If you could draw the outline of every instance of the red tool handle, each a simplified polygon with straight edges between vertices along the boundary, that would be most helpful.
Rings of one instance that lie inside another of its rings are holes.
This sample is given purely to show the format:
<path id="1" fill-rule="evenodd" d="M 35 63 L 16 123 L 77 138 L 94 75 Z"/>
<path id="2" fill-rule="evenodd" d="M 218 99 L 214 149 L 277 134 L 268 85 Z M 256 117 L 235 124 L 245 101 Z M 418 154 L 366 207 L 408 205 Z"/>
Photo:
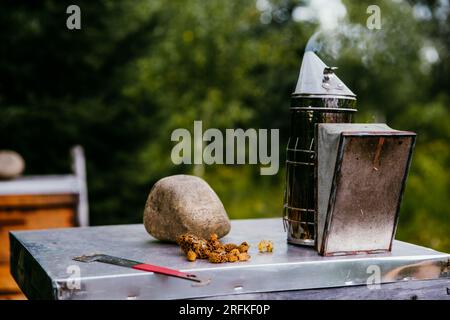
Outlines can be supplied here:
<path id="1" fill-rule="evenodd" d="M 172 269 L 154 265 L 148 264 L 138 264 L 132 267 L 134 269 L 150 272 L 153 272 L 168 275 L 182 277 L 188 276 L 188 274 L 177 270 Z"/>
<path id="2" fill-rule="evenodd" d="M 138 264 L 131 267 L 134 269 L 144 271 L 157 273 L 181 278 L 193 281 L 200 282 L 204 282 L 200 279 L 196 277 L 196 275 L 187 273 L 172 269 L 164 267 L 148 264 Z"/>

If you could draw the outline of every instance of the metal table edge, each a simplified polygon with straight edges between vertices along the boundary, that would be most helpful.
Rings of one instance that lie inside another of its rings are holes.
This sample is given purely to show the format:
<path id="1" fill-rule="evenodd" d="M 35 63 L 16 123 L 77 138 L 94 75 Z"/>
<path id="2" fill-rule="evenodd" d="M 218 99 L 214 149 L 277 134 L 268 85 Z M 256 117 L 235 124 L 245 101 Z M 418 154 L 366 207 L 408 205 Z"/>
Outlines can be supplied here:
<path id="1" fill-rule="evenodd" d="M 13 278 L 21 290 L 28 299 L 47 300 L 53 300 L 57 299 L 57 293 L 58 291 L 57 284 L 45 270 L 38 260 L 33 256 L 22 242 L 14 235 L 18 232 L 12 231 L 9 232 L 10 248 L 10 272 Z M 33 269 L 33 276 L 26 276 L 25 269 Z M 50 286 L 41 285 L 37 289 L 35 284 L 36 282 L 50 284 Z M 50 290 L 42 292 L 42 288 L 46 287 L 52 288 Z"/>

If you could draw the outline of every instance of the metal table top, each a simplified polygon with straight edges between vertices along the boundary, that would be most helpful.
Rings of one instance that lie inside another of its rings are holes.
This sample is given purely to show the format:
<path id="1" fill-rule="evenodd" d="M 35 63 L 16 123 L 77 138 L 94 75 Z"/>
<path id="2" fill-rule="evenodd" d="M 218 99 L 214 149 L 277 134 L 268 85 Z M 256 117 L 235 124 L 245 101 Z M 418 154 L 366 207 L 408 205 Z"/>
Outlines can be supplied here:
<path id="1" fill-rule="evenodd" d="M 142 224 L 11 232 L 11 272 L 24 293 L 30 298 L 61 299 L 167 299 L 208 297 L 234 294 L 336 287 L 381 282 L 446 278 L 450 276 L 448 268 L 450 255 L 419 246 L 395 240 L 391 253 L 352 256 L 322 257 L 312 248 L 291 245 L 286 242 L 286 234 L 283 229 L 282 219 L 233 220 L 230 234 L 221 241 L 239 243 L 246 240 L 250 245 L 251 261 L 221 264 L 212 264 L 204 260 L 188 262 L 178 246 L 173 244 L 162 243 L 148 235 Z M 96 262 L 86 263 L 73 261 L 72 257 L 95 253 L 102 253 L 191 272 L 211 279 L 209 284 L 201 286 L 189 281 Z M 261 239 L 272 240 L 274 244 L 274 253 L 258 253 L 257 245 Z"/>

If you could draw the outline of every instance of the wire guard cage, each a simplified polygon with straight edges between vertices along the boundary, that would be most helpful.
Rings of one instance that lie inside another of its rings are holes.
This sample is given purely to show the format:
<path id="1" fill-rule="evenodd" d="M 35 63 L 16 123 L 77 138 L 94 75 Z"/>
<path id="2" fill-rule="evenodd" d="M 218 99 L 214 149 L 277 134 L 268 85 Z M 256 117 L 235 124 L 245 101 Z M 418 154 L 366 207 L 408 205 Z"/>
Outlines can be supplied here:
<path id="1" fill-rule="evenodd" d="M 315 232 L 314 219 L 315 210 L 314 209 L 313 193 L 309 191 L 313 188 L 314 160 L 313 138 L 308 149 L 300 149 L 298 145 L 301 145 L 299 137 L 290 137 L 286 151 L 287 155 L 286 166 L 286 187 L 284 196 L 283 217 L 284 228 L 288 233 L 288 241 L 300 244 L 313 245 Z"/>

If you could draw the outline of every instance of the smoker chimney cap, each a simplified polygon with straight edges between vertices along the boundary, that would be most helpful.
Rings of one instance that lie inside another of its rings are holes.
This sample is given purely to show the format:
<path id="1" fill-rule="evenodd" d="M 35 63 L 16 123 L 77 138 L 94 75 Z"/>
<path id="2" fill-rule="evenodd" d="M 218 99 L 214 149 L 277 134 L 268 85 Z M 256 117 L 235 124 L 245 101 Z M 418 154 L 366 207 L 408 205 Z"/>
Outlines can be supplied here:
<path id="1" fill-rule="evenodd" d="M 303 97 L 312 98 L 334 98 L 356 100 L 356 96 L 337 76 L 334 72 L 337 67 L 328 67 L 313 51 L 306 51 L 304 55 L 296 88 L 292 96 L 294 98 L 299 98 Z"/>

